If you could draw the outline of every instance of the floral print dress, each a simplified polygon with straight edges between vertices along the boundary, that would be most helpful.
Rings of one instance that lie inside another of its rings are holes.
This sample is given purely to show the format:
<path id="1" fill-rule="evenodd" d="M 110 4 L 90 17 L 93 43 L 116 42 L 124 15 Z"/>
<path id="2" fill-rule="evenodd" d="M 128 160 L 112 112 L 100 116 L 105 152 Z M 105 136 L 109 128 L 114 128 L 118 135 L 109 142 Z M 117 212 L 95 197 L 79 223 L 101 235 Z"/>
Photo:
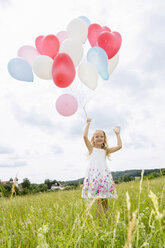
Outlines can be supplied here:
<path id="1" fill-rule="evenodd" d="M 98 148 L 93 147 L 93 148 L 92 152 L 90 156 L 90 160 L 87 168 L 86 173 L 83 184 L 83 186 L 81 194 L 81 198 L 96 198 L 94 197 L 101 198 L 118 198 L 115 185 L 110 171 L 108 168 L 106 157 L 106 152 L 104 149 Z"/>

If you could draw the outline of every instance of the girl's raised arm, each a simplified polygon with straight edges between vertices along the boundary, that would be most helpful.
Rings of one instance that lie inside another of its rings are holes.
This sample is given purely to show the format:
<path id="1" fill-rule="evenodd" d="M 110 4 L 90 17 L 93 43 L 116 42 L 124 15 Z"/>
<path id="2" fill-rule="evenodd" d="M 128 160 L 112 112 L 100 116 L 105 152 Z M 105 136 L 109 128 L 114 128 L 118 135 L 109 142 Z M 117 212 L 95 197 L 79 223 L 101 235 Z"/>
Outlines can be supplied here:
<path id="1" fill-rule="evenodd" d="M 120 128 L 121 127 L 117 126 L 113 129 L 116 134 L 117 140 L 117 146 L 109 148 L 108 149 L 108 153 L 112 153 L 117 151 L 118 150 L 122 148 L 122 143 L 120 135 Z"/>
<path id="2" fill-rule="evenodd" d="M 84 136 L 83 134 L 84 141 L 90 153 L 91 152 L 92 152 L 93 147 L 92 147 L 91 143 L 88 138 L 88 133 L 91 120 L 90 118 L 87 118 L 87 124 L 84 131 Z"/>

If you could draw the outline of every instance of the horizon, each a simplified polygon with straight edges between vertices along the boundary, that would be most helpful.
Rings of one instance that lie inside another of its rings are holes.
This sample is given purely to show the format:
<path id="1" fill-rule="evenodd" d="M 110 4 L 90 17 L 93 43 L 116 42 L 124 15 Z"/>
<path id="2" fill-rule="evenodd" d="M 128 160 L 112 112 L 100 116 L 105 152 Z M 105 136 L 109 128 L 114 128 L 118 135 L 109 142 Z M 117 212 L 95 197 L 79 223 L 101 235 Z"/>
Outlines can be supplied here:
<path id="1" fill-rule="evenodd" d="M 71 180 L 72 179 L 68 180 L 64 181 L 65 180 L 58 180 L 55 178 L 51 179 L 49 178 L 45 178 L 44 181 L 40 182 L 33 182 L 30 180 L 31 179 L 26 177 L 22 179 L 24 179 L 27 178 L 30 182 L 32 184 L 43 184 L 45 180 L 49 180 L 52 181 L 56 180 L 58 182 L 68 182 L 80 180 L 85 178 L 84 177 Z M 112 171 L 111 171 L 112 173 L 130 171 L 142 171 L 143 169 L 130 169 L 128 170 Z M 145 171 L 150 170 L 160 170 L 165 169 L 165 167 L 163 168 L 158 168 L 144 169 L 144 175 L 145 173 Z M 13 181 L 15 177 L 14 178 L 12 177 L 11 176 L 9 180 L 2 180 L 0 177 L 0 182 L 9 182 L 11 178 Z M 17 177 L 18 180 L 16 181 L 19 181 L 19 178 Z M 21 183 L 24 181 L 22 180 L 23 181 L 19 183 Z"/>

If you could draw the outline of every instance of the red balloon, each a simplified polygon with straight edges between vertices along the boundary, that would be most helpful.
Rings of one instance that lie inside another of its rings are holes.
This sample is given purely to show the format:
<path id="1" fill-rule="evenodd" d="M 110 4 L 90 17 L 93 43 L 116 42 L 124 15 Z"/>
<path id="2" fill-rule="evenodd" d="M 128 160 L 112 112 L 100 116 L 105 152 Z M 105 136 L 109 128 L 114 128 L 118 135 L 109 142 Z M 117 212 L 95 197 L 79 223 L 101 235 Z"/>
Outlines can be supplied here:
<path id="1" fill-rule="evenodd" d="M 95 46 L 97 46 L 97 39 L 101 32 L 103 32 L 102 27 L 98 24 L 91 24 L 88 28 L 88 39 L 92 47 Z"/>
<path id="2" fill-rule="evenodd" d="M 54 58 L 57 54 L 59 50 L 60 44 L 58 38 L 54 35 L 49 35 L 45 36 L 40 36 L 36 38 L 35 43 L 36 47 L 40 54 L 49 56 L 49 58 L 50 56 L 53 60 Z"/>
<path id="3" fill-rule="evenodd" d="M 106 31 L 111 32 L 111 29 L 109 27 L 105 26 L 102 27 L 103 31 Z"/>
<path id="4" fill-rule="evenodd" d="M 54 83 L 59 87 L 62 88 L 68 87 L 73 81 L 75 77 L 75 73 L 76 73 L 74 65 L 72 60 L 68 54 L 63 53 L 59 53 L 54 60 L 52 68 L 52 74 Z"/>
<path id="5" fill-rule="evenodd" d="M 116 32 L 110 32 L 104 31 L 106 32 L 101 33 L 98 38 L 98 46 L 104 49 L 106 52 L 108 56 L 108 60 L 109 59 L 115 56 L 119 50 L 120 48 L 122 39 L 120 33 Z"/>
<path id="6" fill-rule="evenodd" d="M 37 49 L 40 54 L 42 54 L 41 41 L 44 36 L 42 35 L 40 36 L 38 36 L 35 41 L 35 44 Z"/>

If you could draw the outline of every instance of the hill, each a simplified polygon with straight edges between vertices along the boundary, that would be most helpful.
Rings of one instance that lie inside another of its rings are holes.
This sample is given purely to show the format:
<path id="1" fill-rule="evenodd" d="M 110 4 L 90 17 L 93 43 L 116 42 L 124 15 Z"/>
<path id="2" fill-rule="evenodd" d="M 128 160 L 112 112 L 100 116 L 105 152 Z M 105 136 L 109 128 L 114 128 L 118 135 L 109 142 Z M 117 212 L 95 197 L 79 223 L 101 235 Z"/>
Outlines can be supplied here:
<path id="1" fill-rule="evenodd" d="M 114 180 L 116 180 L 125 176 L 136 178 L 134 177 L 141 177 L 141 175 L 142 169 L 140 170 L 128 170 L 120 171 L 112 172 L 112 176 Z M 164 169 L 162 168 L 158 169 L 145 169 L 144 172 L 144 176 L 146 176 L 152 173 L 160 173 L 161 169 L 162 170 Z M 63 184 L 74 183 L 72 182 L 76 183 L 77 182 L 81 184 L 83 183 L 84 178 L 80 178 L 80 179 L 65 181 L 59 181 Z"/>

